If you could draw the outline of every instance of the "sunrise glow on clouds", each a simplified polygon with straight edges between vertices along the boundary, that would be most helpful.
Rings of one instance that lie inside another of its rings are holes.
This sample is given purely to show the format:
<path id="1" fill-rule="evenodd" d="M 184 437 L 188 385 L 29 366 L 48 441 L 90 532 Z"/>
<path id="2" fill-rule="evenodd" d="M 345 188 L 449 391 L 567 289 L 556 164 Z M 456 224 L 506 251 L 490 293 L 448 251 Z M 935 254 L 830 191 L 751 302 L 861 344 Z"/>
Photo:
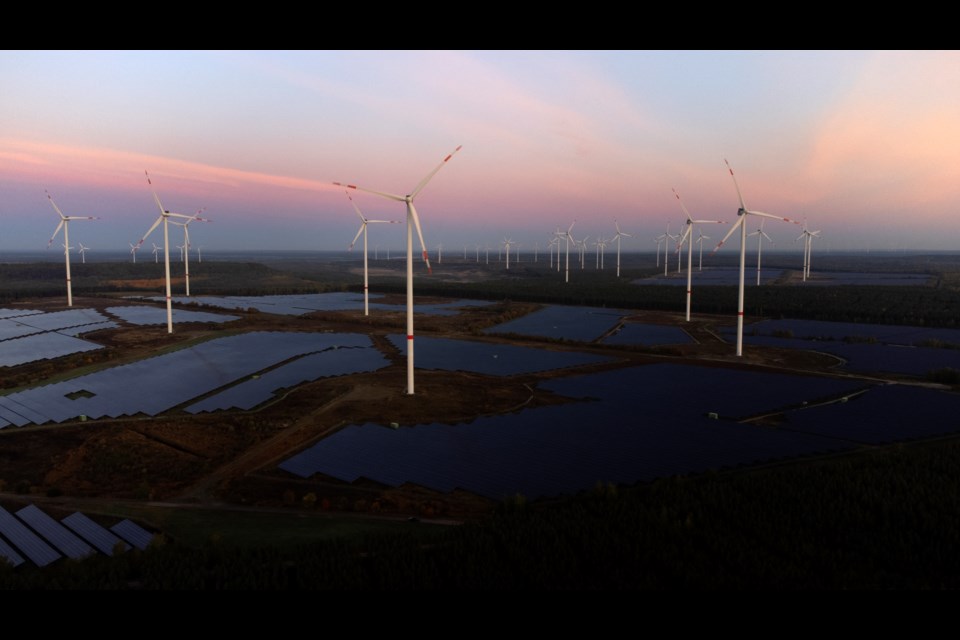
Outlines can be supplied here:
<path id="1" fill-rule="evenodd" d="M 48 189 L 67 215 L 101 215 L 90 242 L 121 249 L 144 234 L 158 214 L 143 172 L 147 170 L 165 207 L 188 214 L 202 207 L 215 224 L 197 231 L 205 246 L 225 249 L 344 249 L 356 232 L 355 217 L 338 181 L 398 194 L 407 193 L 459 144 L 464 146 L 416 199 L 428 246 L 494 245 L 508 236 L 531 247 L 574 219 L 583 234 L 612 236 L 614 218 L 635 237 L 624 241 L 624 250 L 650 250 L 669 219 L 675 229 L 683 217 L 670 189 L 675 187 L 694 216 L 734 221 L 738 201 L 723 159 L 732 164 L 748 207 L 810 221 L 831 249 L 960 250 L 960 121 L 960 56 L 953 52 L 63 52 L 0 52 L 0 193 L 0 217 L 4 222 L 0 251 L 44 247 L 57 221 L 43 193 Z M 403 219 L 403 204 L 354 193 L 358 205 L 369 217 Z M 403 229 L 377 229 L 382 245 L 402 246 Z M 795 230 L 766 228 L 784 249 L 792 249 Z"/>

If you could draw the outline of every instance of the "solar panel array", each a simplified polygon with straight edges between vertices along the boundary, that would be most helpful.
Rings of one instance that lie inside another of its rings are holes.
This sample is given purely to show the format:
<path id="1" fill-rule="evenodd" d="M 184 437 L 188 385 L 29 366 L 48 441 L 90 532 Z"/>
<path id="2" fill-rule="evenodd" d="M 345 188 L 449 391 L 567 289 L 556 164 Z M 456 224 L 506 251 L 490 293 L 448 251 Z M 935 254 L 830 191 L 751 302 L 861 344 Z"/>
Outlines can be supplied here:
<path id="1" fill-rule="evenodd" d="M 692 277 L 692 284 L 694 289 L 699 286 L 739 286 L 739 267 L 709 267 L 702 271 L 694 270 Z M 684 271 L 678 272 L 674 269 L 668 269 L 667 275 L 659 274 L 645 278 L 633 280 L 631 284 L 648 285 L 687 286 L 687 274 L 684 267 Z M 783 269 L 767 269 L 761 271 L 761 284 L 769 284 L 783 275 Z M 746 283 L 756 283 L 756 270 L 746 275 Z"/>
<path id="2" fill-rule="evenodd" d="M 325 377 L 372 371 L 391 364 L 382 354 L 372 347 L 366 348 L 355 348 L 332 349 L 302 357 L 258 376 L 239 383 L 221 392 L 204 399 L 187 407 L 186 411 L 194 414 L 202 412 L 235 408 L 248 410 L 272 398 L 276 391 Z"/>
<path id="3" fill-rule="evenodd" d="M 548 381 L 541 386 L 556 393 L 582 399 L 578 403 L 529 409 L 514 414 L 479 418 L 467 424 L 431 424 L 393 430 L 373 424 L 347 427 L 282 463 L 279 467 L 304 478 L 319 472 L 349 482 L 365 477 L 394 487 L 409 481 L 444 492 L 459 488 L 497 499 L 518 493 L 533 498 L 589 489 L 599 482 L 629 483 L 680 474 L 853 448 L 849 440 L 731 421 L 861 390 L 863 382 L 677 365 L 658 364 Z M 711 419 L 710 412 L 718 413 L 720 419 Z"/>
<path id="4" fill-rule="evenodd" d="M 549 306 L 530 314 L 495 326 L 484 330 L 485 333 L 501 334 L 510 333 L 580 341 L 589 341 L 598 338 L 615 326 L 629 312 L 613 309 L 589 307 Z"/>
<path id="5" fill-rule="evenodd" d="M 49 313 L 0 309 L 0 366 L 13 366 L 44 359 L 48 359 L 102 348 L 101 346 L 75 337 L 81 334 L 100 329 L 116 327 L 116 323 L 93 309 L 73 309 Z"/>
<path id="6" fill-rule="evenodd" d="M 520 374 L 614 361 L 613 357 L 568 351 L 552 350 L 486 342 L 427 337 L 416 337 L 416 364 L 417 368 L 456 371 L 466 371 L 499 376 Z M 401 335 L 391 335 L 388 340 L 405 353 L 407 339 Z"/>
<path id="7" fill-rule="evenodd" d="M 32 503 L 18 510 L 15 515 L 0 506 L 0 560 L 5 560 L 16 568 L 25 562 L 24 556 L 37 566 L 43 567 L 63 557 L 79 560 L 95 554 L 97 550 L 107 555 L 112 555 L 116 549 L 128 549 L 132 546 L 145 550 L 155 535 L 129 520 L 124 520 L 117 523 L 108 530 L 79 511 L 58 521 Z"/>
<path id="8" fill-rule="evenodd" d="M 83 416 L 97 418 L 139 414 L 154 415 L 241 380 L 292 358 L 337 347 L 371 347 L 370 337 L 359 334 L 283 332 L 253 332 L 207 341 L 189 348 L 107 369 L 61 382 L 30 389 L 0 397 L 0 416 L 9 424 L 21 425 L 31 423 L 61 422 Z"/>
<path id="9" fill-rule="evenodd" d="M 909 326 L 849 323 L 808 320 L 766 320 L 752 323 L 744 327 L 744 334 L 771 335 L 789 332 L 797 339 L 840 340 L 850 337 L 871 339 L 879 343 L 899 345 L 916 345 L 929 340 L 937 340 L 954 344 L 960 344 L 960 330 L 954 329 Z M 723 328 L 724 333 L 733 334 L 734 328 Z"/>
<path id="10" fill-rule="evenodd" d="M 620 329 L 602 340 L 603 344 L 620 345 L 638 345 L 651 346 L 662 345 L 685 344 L 693 342 L 691 336 L 680 327 L 639 323 L 625 323 Z"/>
<path id="11" fill-rule="evenodd" d="M 136 325 L 161 325 L 167 322 L 166 307 L 138 306 L 107 307 L 106 311 L 112 315 L 119 318 L 128 323 Z M 207 312 L 178 309 L 172 309 L 172 318 L 174 323 L 197 322 L 206 322 L 223 323 L 238 319 L 238 316 L 234 316 Z"/>
<path id="12" fill-rule="evenodd" d="M 330 292 L 332 293 L 264 296 L 214 296 L 174 297 L 176 303 L 193 303 L 228 309 L 256 309 L 262 312 L 283 315 L 301 315 L 317 311 L 359 310 L 363 308 L 363 295 L 359 293 L 343 292 Z M 459 307 L 470 306 L 483 306 L 491 303 L 485 301 L 467 300 L 459 300 L 450 302 L 431 304 L 417 304 L 414 312 L 437 315 L 455 315 Z M 405 304 L 387 304 L 375 302 L 382 295 L 370 294 L 370 310 L 401 311 L 405 309 Z M 162 297 L 150 297 L 149 300 L 164 301 Z"/>

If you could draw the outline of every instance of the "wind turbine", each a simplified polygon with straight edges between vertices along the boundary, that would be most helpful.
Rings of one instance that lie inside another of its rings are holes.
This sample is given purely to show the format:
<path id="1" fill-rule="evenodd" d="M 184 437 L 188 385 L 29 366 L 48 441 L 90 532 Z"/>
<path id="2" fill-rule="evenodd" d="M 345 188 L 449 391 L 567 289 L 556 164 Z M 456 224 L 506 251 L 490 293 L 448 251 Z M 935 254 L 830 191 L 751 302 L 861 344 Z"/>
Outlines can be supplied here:
<path id="1" fill-rule="evenodd" d="M 620 275 L 620 259 L 621 237 L 632 237 L 632 235 L 621 231 L 615 218 L 615 223 L 616 233 L 613 239 L 617 241 L 617 269 L 616 274 L 618 278 Z"/>
<path id="2" fill-rule="evenodd" d="M 352 249 L 360 235 L 363 234 L 364 266 L 364 284 L 363 288 L 364 294 L 364 315 L 369 316 L 368 307 L 368 246 L 367 225 L 371 223 L 382 223 L 399 224 L 399 221 L 387 220 L 370 220 L 366 219 L 352 199 L 349 192 L 345 192 L 353 207 L 355 212 L 361 221 L 361 225 L 356 235 L 350 245 L 348 251 Z"/>
<path id="3" fill-rule="evenodd" d="M 210 220 L 198 217 L 202 210 L 202 208 L 194 217 L 190 218 L 183 222 L 172 221 L 171 223 L 182 227 L 184 231 L 184 244 L 177 247 L 181 249 L 181 258 L 185 265 L 185 293 L 188 298 L 190 295 L 189 256 L 191 245 L 189 239 L 188 226 L 195 221 L 210 222 Z"/>
<path id="4" fill-rule="evenodd" d="M 95 220 L 99 219 L 98 217 L 84 216 L 65 216 L 53 200 L 48 190 L 46 194 L 53 207 L 60 217 L 60 221 L 48 243 L 48 249 L 59 232 L 63 227 L 64 235 L 65 262 L 68 305 L 72 307 L 72 289 L 70 267 L 70 257 L 69 253 L 70 249 L 68 236 L 69 222 L 73 220 Z"/>
<path id="5" fill-rule="evenodd" d="M 572 229 L 576 222 L 576 220 L 574 220 L 565 232 L 557 231 L 555 235 L 561 239 L 565 239 L 565 251 L 566 255 L 565 262 L 565 283 L 569 283 L 569 253 L 570 243 L 573 239 L 571 233 Z M 559 254 L 558 256 L 558 269 L 559 267 Z"/>
<path id="6" fill-rule="evenodd" d="M 142 245 L 146 239 L 162 222 L 164 237 L 165 275 L 167 321 L 168 334 L 173 334 L 172 311 L 172 303 L 170 269 L 169 252 L 169 237 L 168 220 L 173 217 L 188 220 L 197 219 L 197 215 L 192 216 L 170 212 L 163 207 L 149 177 L 148 173 L 145 169 L 145 174 L 155 200 L 160 210 L 160 215 L 153 224 L 139 241 L 138 246 Z"/>
<path id="7" fill-rule="evenodd" d="M 430 274 L 431 269 L 419 219 L 413 203 L 418 194 L 441 168 L 461 149 L 462 145 L 458 145 L 456 149 L 445 157 L 438 166 L 419 182 L 411 193 L 404 196 L 366 189 L 352 185 L 335 182 L 334 185 L 368 192 L 385 198 L 406 203 L 407 217 L 407 253 L 406 276 L 407 307 L 406 311 L 407 337 L 407 395 L 414 395 L 414 351 L 413 347 L 414 333 L 413 310 L 413 278 L 412 233 L 415 226 L 421 245 L 422 255 Z"/>
<path id="8" fill-rule="evenodd" d="M 702 261 L 703 245 L 703 241 L 711 238 L 703 234 L 701 230 L 698 229 L 698 236 L 697 243 L 699 246 L 699 271 L 702 271 Z"/>
<path id="9" fill-rule="evenodd" d="M 158 263 L 158 255 L 161 248 L 154 243 L 153 243 L 153 253 L 155 257 L 155 263 Z"/>
<path id="10" fill-rule="evenodd" d="M 139 246 L 137 246 L 131 243 L 128 243 L 131 248 L 132 262 L 136 264 L 136 253 L 139 248 Z"/>
<path id="11" fill-rule="evenodd" d="M 806 224 L 806 218 L 803 224 L 803 229 L 802 233 L 796 240 L 804 239 L 803 280 L 805 282 L 809 276 L 810 270 L 812 239 L 815 237 L 819 237 L 820 230 L 814 231 L 809 231 Z"/>
<path id="12" fill-rule="evenodd" d="M 740 205 L 737 213 L 738 219 L 713 251 L 718 250 L 731 235 L 739 228 L 741 245 L 740 246 L 739 286 L 738 301 L 737 332 L 737 340 L 736 355 L 742 357 L 744 301 L 744 284 L 746 245 L 746 217 L 755 216 L 776 219 L 786 222 L 798 224 L 796 221 L 783 217 L 757 211 L 748 210 L 745 205 L 733 171 L 728 161 L 724 159 L 736 189 Z"/>
<path id="13" fill-rule="evenodd" d="M 442 243 L 436 246 L 437 251 L 438 253 L 437 262 L 438 264 L 442 264 Z"/>
<path id="14" fill-rule="evenodd" d="M 685 223 L 686 227 L 684 231 L 681 235 L 678 244 L 677 251 L 681 253 L 684 242 L 688 242 L 688 272 L 686 296 L 686 321 L 690 322 L 691 312 L 692 290 L 692 230 L 694 224 L 708 224 L 712 223 L 723 224 L 723 221 L 709 220 L 694 220 L 682 201 L 676 190 L 672 189 L 675 196 L 686 218 Z M 702 260 L 702 241 L 701 243 L 701 262 Z"/>
<path id="15" fill-rule="evenodd" d="M 510 262 L 510 248 L 513 243 L 512 239 L 504 238 L 503 242 L 506 252 L 507 259 L 506 260 L 506 270 L 509 270 Z"/>
<path id="16" fill-rule="evenodd" d="M 772 245 L 773 243 L 772 239 L 763 231 L 763 225 L 766 220 L 761 220 L 759 228 L 755 231 L 749 234 L 750 236 L 757 235 L 758 237 L 758 248 L 757 271 L 757 285 L 759 286 L 761 282 L 761 265 L 762 243 L 763 238 L 766 238 Z"/>
<path id="17" fill-rule="evenodd" d="M 84 246 L 81 241 L 81 243 L 79 243 L 79 252 L 81 256 L 82 260 L 82 263 L 85 264 L 85 252 L 91 248 Z"/>
<path id="18" fill-rule="evenodd" d="M 668 221 L 665 234 L 660 235 L 656 239 L 658 243 L 658 262 L 657 266 L 659 266 L 659 246 L 662 241 L 664 244 L 664 276 L 667 276 L 668 262 L 667 241 L 671 239 L 675 239 L 678 237 L 670 234 L 669 229 L 669 221 Z"/>

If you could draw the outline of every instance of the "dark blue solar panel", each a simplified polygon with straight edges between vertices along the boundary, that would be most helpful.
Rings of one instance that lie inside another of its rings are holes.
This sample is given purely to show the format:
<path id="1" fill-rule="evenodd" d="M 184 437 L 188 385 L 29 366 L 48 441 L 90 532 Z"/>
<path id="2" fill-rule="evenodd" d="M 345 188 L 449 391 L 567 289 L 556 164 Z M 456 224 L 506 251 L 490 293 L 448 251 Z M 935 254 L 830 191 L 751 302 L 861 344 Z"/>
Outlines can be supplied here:
<path id="1" fill-rule="evenodd" d="M 957 432 L 960 428 L 960 396 L 940 390 L 911 386 L 890 384 L 876 387 L 846 402 L 792 411 L 787 414 L 788 428 L 871 444 L 881 444 L 890 442 L 932 437 Z"/>
<path id="2" fill-rule="evenodd" d="M 904 345 L 915 345 L 927 340 L 936 340 L 960 345 L 960 330 L 954 329 L 885 325 L 783 319 L 759 321 L 745 326 L 743 335 L 770 335 L 789 332 L 795 339 L 842 340 L 849 337 L 871 339 L 881 343 Z M 723 327 L 722 332 L 729 335 L 734 334 L 735 329 L 731 327 Z"/>
<path id="3" fill-rule="evenodd" d="M 890 273 L 859 273 L 814 271 L 803 285 L 812 285 L 816 286 L 829 285 L 872 285 L 895 286 L 924 286 L 930 281 L 931 276 L 924 274 Z M 801 285 L 800 281 L 794 284 Z"/>
<path id="4" fill-rule="evenodd" d="M 704 266 L 703 272 L 694 267 L 692 278 L 693 295 L 695 300 L 697 286 L 739 286 L 739 267 L 708 267 Z M 674 261 L 674 266 L 665 277 L 662 273 L 645 278 L 633 280 L 631 284 L 646 285 L 686 286 L 687 282 L 686 265 L 681 273 L 676 271 Z M 783 269 L 763 269 L 761 271 L 761 284 L 769 284 L 783 276 Z M 750 271 L 749 264 L 745 275 L 745 285 L 756 284 L 756 262 Z"/>
<path id="5" fill-rule="evenodd" d="M 0 341 L 11 339 L 40 332 L 41 330 L 31 326 L 12 320 L 1 319 L 0 322 Z"/>
<path id="6" fill-rule="evenodd" d="M 409 481 L 443 491 L 460 488 L 498 499 L 518 492 L 531 498 L 592 488 L 598 482 L 632 483 L 664 476 L 756 463 L 853 447 L 849 441 L 708 418 L 708 411 L 719 411 L 724 415 L 751 415 L 863 388 L 861 383 L 810 377 L 765 374 L 677 365 L 651 365 L 550 381 L 541 386 L 564 395 L 592 399 L 577 403 L 539 408 L 503 416 L 479 418 L 468 424 L 436 424 L 391 429 L 371 424 L 345 428 L 281 464 L 281 468 L 304 478 L 318 472 L 348 481 L 364 477 L 395 486 Z M 774 380 L 757 385 L 764 376 Z"/>
<path id="7" fill-rule="evenodd" d="M 58 330 L 58 333 L 75 337 L 87 333 L 103 329 L 116 328 L 119 326 L 116 322 L 110 321 L 96 323 Z"/>
<path id="8" fill-rule="evenodd" d="M 32 504 L 17 511 L 16 515 L 66 556 L 75 559 L 80 559 L 94 554 L 95 550 L 60 523 Z"/>
<path id="9" fill-rule="evenodd" d="M 29 326 L 45 331 L 54 331 L 71 327 L 92 324 L 109 320 L 94 309 L 77 308 L 63 311 L 38 314 L 18 318 L 17 321 Z"/>
<path id="10" fill-rule="evenodd" d="M 189 348 L 108 369 L 62 382 L 35 388 L 5 396 L 2 403 L 10 408 L 9 399 L 45 417 L 44 421 L 62 422 L 83 415 L 93 418 L 138 414 L 155 415 L 294 357 L 335 347 L 369 347 L 370 341 L 366 335 L 357 334 L 284 332 L 255 332 L 211 340 Z"/>
<path id="11" fill-rule="evenodd" d="M 3 402 L 3 398 L 0 398 L 0 419 L 3 419 L 6 423 L 18 426 L 23 426 L 31 422 L 29 419 L 7 407 Z"/>
<path id="12" fill-rule="evenodd" d="M 91 342 L 54 332 L 46 332 L 29 335 L 0 342 L 0 366 L 14 366 L 38 360 L 55 358 L 65 355 L 103 348 Z"/>
<path id="13" fill-rule="evenodd" d="M 615 333 L 602 339 L 604 344 L 645 345 L 659 345 L 684 344 L 694 342 L 689 334 L 680 327 L 635 323 L 625 323 L 622 328 Z"/>
<path id="14" fill-rule="evenodd" d="M 110 530 L 138 549 L 145 550 L 153 539 L 154 535 L 128 519 L 125 519 L 112 526 Z"/>
<path id="15" fill-rule="evenodd" d="M 512 333 L 582 341 L 588 341 L 598 338 L 616 325 L 620 318 L 628 314 L 628 312 L 614 309 L 586 307 L 550 306 L 520 318 L 486 329 L 484 333 Z"/>
<path id="16" fill-rule="evenodd" d="M 363 309 L 363 297 L 362 293 L 342 292 L 333 293 L 266 296 L 228 296 L 220 297 L 210 296 L 173 298 L 178 303 L 192 302 L 229 309 L 248 309 L 253 308 L 263 312 L 281 315 L 300 315 L 317 311 L 358 310 Z M 491 304 L 485 301 L 458 300 L 444 303 L 415 305 L 415 312 L 436 315 L 455 315 L 459 307 Z M 370 309 L 397 311 L 405 309 L 405 304 L 383 304 L 375 301 L 383 295 L 370 293 Z M 159 296 L 148 299 L 163 301 Z"/>
<path id="17" fill-rule="evenodd" d="M 248 410 L 272 398 L 276 390 L 288 388 L 324 377 L 371 371 L 387 366 L 390 362 L 378 351 L 372 348 L 343 348 L 329 350 L 303 357 L 283 366 L 265 373 L 254 379 L 249 379 L 190 406 L 185 410 L 192 413 L 234 408 Z"/>
<path id="18" fill-rule="evenodd" d="M 130 546 L 110 531 L 92 520 L 81 512 L 76 512 L 62 519 L 61 523 L 67 526 L 104 554 L 112 556 L 117 547 L 117 543 L 121 544 L 123 549 L 128 550 Z"/>
<path id="19" fill-rule="evenodd" d="M 25 556 L 40 567 L 45 566 L 61 557 L 59 553 L 51 547 L 19 520 L 0 506 L 0 532 L 8 540 Z"/>
<path id="20" fill-rule="evenodd" d="M 145 325 L 166 324 L 167 320 L 166 307 L 136 306 L 123 306 L 121 307 L 113 307 L 106 309 L 107 312 L 130 324 Z M 209 322 L 222 323 L 238 319 L 238 316 L 179 309 L 172 309 L 172 318 L 175 323 L 192 322 Z"/>
<path id="21" fill-rule="evenodd" d="M 0 559 L 15 567 L 19 566 L 26 561 L 8 544 L 0 537 Z"/>
<path id="22" fill-rule="evenodd" d="M 0 308 L 0 318 L 12 318 L 21 316 L 25 316 L 33 314 L 39 314 L 44 312 L 37 310 L 20 310 L 14 309 Z"/>
<path id="23" fill-rule="evenodd" d="M 512 375 L 612 361 L 616 358 L 584 353 L 517 346 L 485 342 L 426 337 L 416 337 L 414 348 L 415 364 L 417 368 L 457 371 L 468 371 L 492 375 Z M 405 354 L 407 339 L 401 335 L 392 335 L 388 339 Z"/>

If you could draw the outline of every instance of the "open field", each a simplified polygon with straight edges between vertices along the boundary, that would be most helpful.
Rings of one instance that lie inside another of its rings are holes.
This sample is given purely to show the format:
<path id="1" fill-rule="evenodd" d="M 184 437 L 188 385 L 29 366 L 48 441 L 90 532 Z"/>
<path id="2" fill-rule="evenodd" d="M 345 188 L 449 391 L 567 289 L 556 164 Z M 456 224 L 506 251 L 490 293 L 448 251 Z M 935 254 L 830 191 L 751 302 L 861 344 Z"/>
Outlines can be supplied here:
<path id="1" fill-rule="evenodd" d="M 598 356 L 597 363 L 503 375 L 437 368 L 417 369 L 417 395 L 404 396 L 405 358 L 394 338 L 404 332 L 402 260 L 376 265 L 370 291 L 384 293 L 368 318 L 357 310 L 307 310 L 296 315 L 273 314 L 253 307 L 224 309 L 178 303 L 178 308 L 237 316 L 230 322 L 183 322 L 168 336 L 165 326 L 123 323 L 82 335 L 102 348 L 0 369 L 4 396 L 249 332 L 364 334 L 386 365 L 373 371 L 322 378 L 294 386 L 252 409 L 189 414 L 184 402 L 154 415 L 143 414 L 2 428 L 0 434 L 0 504 L 20 504 L 25 500 L 64 512 L 75 508 L 106 517 L 134 517 L 178 544 L 194 547 L 213 537 L 238 546 L 251 546 L 271 529 L 282 544 L 410 530 L 409 516 L 426 523 L 482 522 L 515 502 L 460 489 L 439 490 L 412 483 L 386 483 L 364 478 L 349 482 L 321 473 L 302 479 L 277 467 L 298 452 L 354 425 L 371 424 L 402 429 L 425 424 L 481 424 L 495 416 L 532 415 L 578 402 L 577 393 L 553 391 L 557 382 L 576 387 L 579 376 L 610 375 L 662 365 L 695 368 L 732 379 L 739 375 L 824 377 L 881 388 L 883 382 L 953 396 L 924 371 L 846 370 L 837 356 L 804 345 L 768 346 L 748 341 L 743 358 L 736 358 L 728 341 L 736 298 L 735 286 L 698 286 L 694 273 L 694 321 L 684 323 L 682 291 L 633 283 L 658 271 L 641 256 L 626 261 L 620 280 L 610 272 L 572 271 L 570 284 L 540 262 L 512 264 L 510 270 L 450 258 L 429 276 L 416 275 L 417 309 L 455 299 L 484 299 L 491 304 L 463 307 L 451 315 L 417 313 L 418 338 L 463 340 L 491 349 L 523 348 Z M 920 259 L 889 264 L 864 263 L 865 268 L 894 267 L 896 273 L 924 273 L 930 277 L 925 286 L 848 285 L 805 287 L 793 283 L 747 289 L 747 320 L 795 318 L 953 329 L 960 312 L 953 259 Z M 193 295 L 251 296 L 355 291 L 362 277 L 355 262 L 310 260 L 244 264 L 209 260 L 191 269 Z M 497 325 L 530 317 L 545 304 L 585 305 L 623 313 L 610 319 L 610 326 L 679 328 L 689 339 L 665 344 L 604 342 L 608 335 L 584 338 L 489 331 Z M 75 274 L 74 305 L 113 317 L 107 309 L 155 304 L 127 296 L 157 296 L 156 265 L 93 264 L 88 275 Z M 59 264 L 0 265 L 0 308 L 52 313 L 65 310 Z M 777 407 L 756 424 L 774 429 L 788 414 Z M 844 457 L 877 450 L 877 444 L 855 443 L 842 449 Z M 857 269 L 857 261 L 826 260 L 823 269 Z M 960 428 L 946 415 L 943 433 Z M 425 346 L 419 365 L 426 368 L 430 355 Z M 642 400 L 645 384 L 633 391 Z M 809 464 L 823 456 L 804 455 Z"/>

